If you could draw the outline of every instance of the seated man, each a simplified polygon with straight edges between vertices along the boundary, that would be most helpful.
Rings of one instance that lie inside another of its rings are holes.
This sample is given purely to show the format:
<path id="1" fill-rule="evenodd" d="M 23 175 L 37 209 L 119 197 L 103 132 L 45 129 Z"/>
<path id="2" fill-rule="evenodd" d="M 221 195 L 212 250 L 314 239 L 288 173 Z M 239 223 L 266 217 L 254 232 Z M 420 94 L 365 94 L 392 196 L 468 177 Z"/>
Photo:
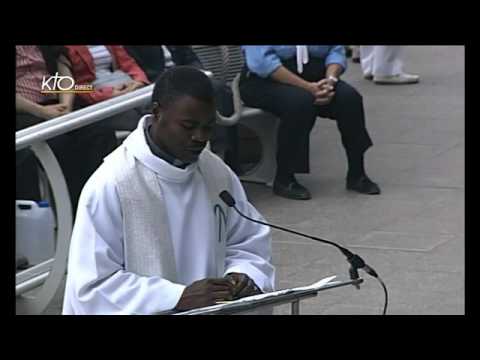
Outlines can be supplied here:
<path id="1" fill-rule="evenodd" d="M 364 166 L 364 154 L 373 144 L 366 127 L 363 99 L 356 89 L 339 78 L 346 68 L 346 60 L 343 46 L 310 45 L 306 46 L 274 45 L 244 46 L 246 65 L 241 74 L 239 86 L 241 98 L 247 106 L 259 108 L 272 113 L 279 117 L 280 121 L 277 137 L 277 170 L 273 187 L 274 194 L 291 199 L 302 200 L 312 199 L 309 190 L 298 182 L 295 173 L 309 173 L 310 168 L 309 159 L 310 134 L 318 116 L 335 119 L 348 162 L 348 171 L 346 177 L 346 189 L 365 194 L 380 194 L 380 187 L 367 176 Z"/>
<path id="2" fill-rule="evenodd" d="M 167 67 L 165 55 L 164 51 L 161 45 L 151 46 L 135 45 L 123 46 L 144 71 L 151 82 L 154 82 Z M 237 126 L 231 126 L 227 127 L 216 125 L 214 126 L 211 142 L 211 150 L 217 154 L 224 153 L 224 160 L 236 173 L 239 169 L 237 155 Z M 223 81 L 213 77 L 211 80 L 214 88 L 216 107 L 218 112 L 224 116 L 231 116 L 234 112 L 232 91 Z M 174 66 L 183 65 L 192 66 L 199 69 L 205 69 L 200 60 L 193 50 L 191 46 L 167 45 L 166 49 L 170 52 L 172 61 Z"/>
<path id="3" fill-rule="evenodd" d="M 269 227 L 246 220 L 226 206 L 217 194 L 227 189 L 236 199 L 241 211 L 256 219 L 262 217 L 249 202 L 239 180 L 228 167 L 205 147 L 210 137 L 215 118 L 215 106 L 213 89 L 210 81 L 204 73 L 191 67 L 180 66 L 166 70 L 156 82 L 152 97 L 153 114 L 144 116 L 136 129 L 117 150 L 108 156 L 83 189 L 71 240 L 63 314 L 150 314 L 173 309 L 181 311 L 211 305 L 217 302 L 273 290 L 274 282 L 274 268 L 271 263 L 271 239 Z"/>

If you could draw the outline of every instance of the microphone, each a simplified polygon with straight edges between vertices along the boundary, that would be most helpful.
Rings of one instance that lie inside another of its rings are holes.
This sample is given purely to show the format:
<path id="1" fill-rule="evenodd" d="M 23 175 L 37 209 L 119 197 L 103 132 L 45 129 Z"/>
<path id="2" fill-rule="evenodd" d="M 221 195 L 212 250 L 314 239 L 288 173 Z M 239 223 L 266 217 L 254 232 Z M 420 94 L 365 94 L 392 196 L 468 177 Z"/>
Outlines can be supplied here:
<path id="1" fill-rule="evenodd" d="M 330 241 L 299 232 L 275 225 L 253 219 L 241 213 L 235 205 L 236 204 L 235 200 L 228 191 L 224 190 L 218 195 L 227 206 L 234 208 L 237 213 L 242 217 L 253 222 L 261 224 L 297 235 L 321 242 L 334 246 L 340 250 L 346 257 L 351 266 L 349 270 L 350 277 L 353 281 L 359 278 L 358 269 L 361 269 L 379 281 L 384 291 L 385 299 L 382 315 L 386 315 L 388 303 L 388 294 L 387 289 L 382 279 L 378 275 L 375 270 L 366 264 L 362 258 L 344 247 Z M 360 286 L 356 283 L 355 287 L 360 290 Z"/>
<path id="2" fill-rule="evenodd" d="M 291 233 L 314 240 L 328 244 L 334 246 L 340 250 L 346 257 L 351 266 L 349 271 L 351 280 L 355 280 L 359 278 L 358 269 L 362 270 L 373 277 L 378 278 L 378 275 L 374 269 L 367 265 L 361 257 L 353 253 L 349 250 L 333 242 L 309 235 L 268 223 L 253 219 L 241 213 L 235 205 L 236 203 L 234 199 L 227 190 L 220 192 L 219 196 L 227 206 L 234 208 L 239 215 L 251 221 L 274 228 Z M 356 286 L 358 290 L 360 288 L 358 284 Z"/>

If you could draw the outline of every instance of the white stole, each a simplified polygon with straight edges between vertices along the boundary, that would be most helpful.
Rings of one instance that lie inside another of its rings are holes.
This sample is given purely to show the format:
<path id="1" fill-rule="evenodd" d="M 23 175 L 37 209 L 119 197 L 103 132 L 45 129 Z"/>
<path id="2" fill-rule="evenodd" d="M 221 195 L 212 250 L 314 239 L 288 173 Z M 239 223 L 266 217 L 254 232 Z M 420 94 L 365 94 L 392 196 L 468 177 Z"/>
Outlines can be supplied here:
<path id="1" fill-rule="evenodd" d="M 128 144 L 133 141 L 145 141 L 142 126 L 138 127 L 124 143 L 105 159 L 113 161 L 118 165 L 115 175 L 118 194 L 122 211 L 123 225 L 125 270 L 146 276 L 160 276 L 173 282 L 177 282 L 177 272 L 173 247 L 165 205 L 163 192 L 155 172 L 141 162 L 128 151 Z M 212 230 L 212 234 L 217 234 L 215 240 L 215 246 L 217 277 L 222 277 L 225 270 L 226 237 L 228 216 L 230 210 L 217 195 L 224 190 L 231 192 L 232 187 L 230 175 L 223 161 L 206 148 L 199 157 L 199 168 L 205 181 L 208 190 L 211 208 L 211 217 L 208 225 Z"/>

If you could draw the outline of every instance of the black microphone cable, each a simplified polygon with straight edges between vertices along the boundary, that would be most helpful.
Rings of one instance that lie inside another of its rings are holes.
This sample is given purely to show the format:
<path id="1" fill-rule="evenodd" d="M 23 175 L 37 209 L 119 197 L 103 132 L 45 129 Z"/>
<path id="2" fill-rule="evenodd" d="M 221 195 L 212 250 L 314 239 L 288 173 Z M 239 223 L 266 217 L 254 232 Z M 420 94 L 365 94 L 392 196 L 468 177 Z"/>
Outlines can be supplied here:
<path id="1" fill-rule="evenodd" d="M 358 269 L 362 269 L 368 274 L 377 279 L 380 283 L 384 291 L 385 297 L 385 301 L 382 315 L 386 315 L 386 312 L 388 304 L 388 294 L 387 289 L 382 279 L 378 275 L 374 269 L 367 265 L 361 257 L 353 253 L 349 250 L 333 242 L 285 228 L 280 226 L 260 221 L 249 217 L 240 212 L 235 205 L 235 201 L 228 191 L 224 190 L 218 195 L 226 205 L 235 209 L 236 212 L 242 217 L 254 222 L 304 237 L 317 241 L 329 244 L 339 249 L 346 257 L 351 266 L 349 270 L 351 280 L 355 280 L 359 278 Z M 355 288 L 360 289 L 358 283 Z"/>

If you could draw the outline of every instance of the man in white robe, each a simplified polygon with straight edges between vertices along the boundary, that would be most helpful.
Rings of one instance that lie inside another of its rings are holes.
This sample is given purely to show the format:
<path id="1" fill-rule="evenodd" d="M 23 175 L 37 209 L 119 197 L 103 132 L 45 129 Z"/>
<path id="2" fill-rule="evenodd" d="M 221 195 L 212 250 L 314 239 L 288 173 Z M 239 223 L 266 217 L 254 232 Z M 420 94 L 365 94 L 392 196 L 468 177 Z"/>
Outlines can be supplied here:
<path id="1" fill-rule="evenodd" d="M 240 211 L 253 218 L 264 220 L 249 202 L 237 176 L 205 147 L 210 137 L 215 118 L 214 95 L 210 80 L 201 71 L 188 67 L 176 67 L 166 71 L 157 81 L 152 96 L 153 111 L 139 122 L 138 128 L 104 162 L 89 180 L 82 191 L 71 240 L 63 314 L 153 314 L 168 310 L 182 311 L 214 304 L 219 301 L 233 299 L 273 290 L 275 270 L 271 263 L 271 235 L 268 227 L 248 221 L 222 205 L 215 192 L 223 188 L 222 181 L 233 196 Z"/>
<path id="2" fill-rule="evenodd" d="M 420 78 L 418 75 L 406 73 L 403 69 L 403 46 L 365 46 L 363 44 L 360 48 L 360 60 L 364 76 L 366 79 L 371 80 L 377 84 L 411 84 L 418 83 Z"/>

